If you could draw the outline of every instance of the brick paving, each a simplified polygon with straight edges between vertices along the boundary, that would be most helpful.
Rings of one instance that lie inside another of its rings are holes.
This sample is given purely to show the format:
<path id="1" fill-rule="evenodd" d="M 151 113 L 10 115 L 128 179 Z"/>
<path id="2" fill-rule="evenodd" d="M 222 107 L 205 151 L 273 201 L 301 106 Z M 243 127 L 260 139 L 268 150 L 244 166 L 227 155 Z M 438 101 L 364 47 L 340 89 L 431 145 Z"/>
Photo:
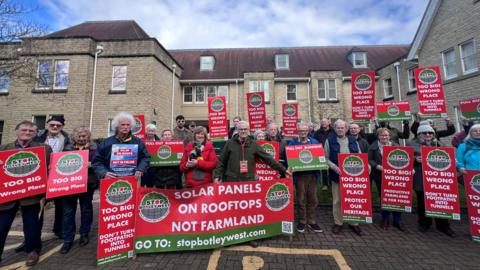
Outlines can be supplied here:
<path id="1" fill-rule="evenodd" d="M 324 230 L 324 234 L 309 232 L 295 235 L 290 241 L 289 237 L 281 236 L 261 241 L 260 245 L 264 247 L 321 250 L 338 249 L 351 269 L 479 269 L 480 261 L 480 245 L 470 240 L 469 228 L 466 214 L 462 213 L 462 221 L 451 221 L 452 229 L 458 234 L 453 239 L 431 228 L 427 233 L 421 233 L 417 230 L 415 214 L 402 214 L 408 231 L 404 233 L 391 226 L 386 232 L 379 227 L 380 214 L 375 212 L 373 225 L 362 225 L 364 235 L 360 237 L 352 233 L 346 225 L 340 235 L 334 235 L 330 229 L 333 224 L 333 219 L 330 207 L 322 206 L 317 209 L 319 223 Z M 280 254 L 222 249 L 216 269 L 243 269 L 242 261 L 245 256 L 256 256 L 263 260 L 263 269 L 340 269 L 337 263 L 332 256 L 305 254 L 301 255 L 287 254 Z M 182 252 L 161 254 L 143 254 L 134 259 L 107 264 L 103 269 L 164 269 L 187 270 L 206 269 L 213 251 Z M 96 239 L 97 223 L 95 219 L 93 226 L 90 245 L 80 248 L 77 240 L 71 250 L 66 256 L 55 252 L 37 265 L 32 269 L 96 269 Z M 23 237 L 19 236 L 9 236 L 6 245 L 9 249 L 4 252 L 0 269 L 15 269 L 8 266 L 14 264 L 18 267 L 18 263 L 25 259 L 25 253 L 16 254 L 12 247 L 21 242 Z M 50 234 L 53 220 L 53 207 L 46 210 L 45 223 L 43 231 L 47 233 L 44 237 L 42 255 L 62 244 L 61 240 L 56 239 Z M 12 227 L 12 231 L 22 231 L 21 215 L 18 215 Z M 95 210 L 94 215 L 98 216 L 98 192 L 94 201 Z"/>

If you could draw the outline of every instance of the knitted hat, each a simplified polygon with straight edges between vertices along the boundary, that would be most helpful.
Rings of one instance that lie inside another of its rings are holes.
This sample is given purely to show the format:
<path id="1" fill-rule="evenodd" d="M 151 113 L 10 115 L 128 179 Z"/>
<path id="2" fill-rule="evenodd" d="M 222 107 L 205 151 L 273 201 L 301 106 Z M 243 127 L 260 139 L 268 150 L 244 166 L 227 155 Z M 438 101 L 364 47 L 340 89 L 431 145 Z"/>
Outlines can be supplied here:
<path id="1" fill-rule="evenodd" d="M 420 127 L 422 125 L 430 125 L 430 122 L 427 120 L 423 120 L 419 123 Z"/>
<path id="2" fill-rule="evenodd" d="M 420 125 L 417 130 L 417 135 L 418 135 L 422 133 L 429 132 L 435 133 L 435 130 L 429 125 Z"/>
<path id="3" fill-rule="evenodd" d="M 49 123 L 51 121 L 55 121 L 59 122 L 63 125 L 65 125 L 65 120 L 63 116 L 61 115 L 53 115 L 55 116 L 51 116 L 48 120 L 47 123 Z"/>

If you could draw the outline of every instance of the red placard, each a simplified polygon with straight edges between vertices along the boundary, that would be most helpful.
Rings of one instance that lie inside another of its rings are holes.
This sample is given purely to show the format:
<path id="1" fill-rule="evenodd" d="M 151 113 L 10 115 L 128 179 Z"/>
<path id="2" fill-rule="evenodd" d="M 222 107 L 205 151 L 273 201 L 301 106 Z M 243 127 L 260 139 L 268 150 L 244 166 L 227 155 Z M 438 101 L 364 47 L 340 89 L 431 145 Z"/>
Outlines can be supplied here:
<path id="1" fill-rule="evenodd" d="M 298 118 L 298 103 L 289 103 L 285 104 L 282 104 L 283 126 L 283 133 L 285 137 L 294 137 L 298 136 L 297 126 Z"/>
<path id="2" fill-rule="evenodd" d="M 257 130 L 266 130 L 266 114 L 264 96 L 264 92 L 256 92 L 252 93 L 247 93 L 248 116 L 249 120 L 250 128 L 251 132 L 255 132 Z"/>
<path id="3" fill-rule="evenodd" d="M 430 217 L 460 220 L 460 211 L 458 189 L 456 174 L 455 148 L 451 147 L 422 147 L 422 165 L 426 216 Z"/>
<path id="4" fill-rule="evenodd" d="M 97 264 L 99 265 L 125 258 L 133 257 L 135 226 L 135 206 L 137 190 L 137 180 L 133 177 L 129 176 L 124 178 L 102 179 L 100 182 L 100 204 L 99 213 L 98 236 L 98 245 Z"/>
<path id="5" fill-rule="evenodd" d="M 462 114 L 465 118 L 471 121 L 480 120 L 480 97 L 475 98 L 462 100 L 459 103 Z"/>
<path id="6" fill-rule="evenodd" d="M 368 71 L 366 72 L 356 72 L 352 73 L 352 119 L 355 121 L 368 121 L 375 116 L 375 71 Z"/>
<path id="7" fill-rule="evenodd" d="M 367 154 L 363 153 L 355 154 L 339 154 L 340 182 L 341 201 L 342 213 L 342 220 L 344 221 L 364 223 L 372 223 L 372 210 L 369 175 L 368 158 Z"/>
<path id="8" fill-rule="evenodd" d="M 145 143 L 151 158 L 150 161 L 150 167 L 167 166 L 178 165 L 183 155 L 184 149 L 184 145 L 183 141 L 179 140 L 163 140 L 159 141 L 148 141 Z"/>
<path id="9" fill-rule="evenodd" d="M 468 210 L 469 216 L 470 230 L 472 238 L 475 242 L 480 242 L 480 171 L 468 170 L 464 176 L 464 180 Z"/>
<path id="10" fill-rule="evenodd" d="M 447 115 L 446 103 L 445 99 L 444 92 L 440 70 L 438 66 L 433 66 L 431 67 L 420 67 L 414 69 L 415 80 L 416 80 L 417 93 L 419 104 L 419 110 L 421 114 L 425 115 L 430 118 L 435 118 L 446 117 Z"/>
<path id="11" fill-rule="evenodd" d="M 217 96 L 213 97 L 208 97 L 208 109 L 209 115 L 208 113 L 209 122 L 210 138 L 224 137 L 228 136 L 228 129 L 226 105 L 226 100 L 224 96 Z"/>
<path id="12" fill-rule="evenodd" d="M 44 146 L 43 146 L 17 150 L 0 151 L 1 168 L 0 173 L 0 204 L 7 202 L 46 193 L 47 169 L 45 150 Z"/>
<path id="13" fill-rule="evenodd" d="M 144 115 L 133 115 L 136 125 L 137 126 L 133 129 L 132 130 L 132 134 L 137 137 L 145 141 L 146 137 L 145 123 L 145 119 Z"/>
<path id="14" fill-rule="evenodd" d="M 294 172 L 306 171 L 327 170 L 328 168 L 327 162 L 325 156 L 325 150 L 321 144 L 301 144 L 297 145 L 292 145 L 286 146 L 285 150 L 288 164 L 288 167 Z"/>
<path id="15" fill-rule="evenodd" d="M 412 208 L 413 169 L 413 163 L 414 149 L 411 147 L 389 146 L 383 146 L 382 165 L 383 169 L 382 174 L 381 207 L 384 210 L 398 211 L 403 212 L 411 212 Z M 372 168 L 374 171 L 376 168 Z"/>
<path id="16" fill-rule="evenodd" d="M 410 105 L 410 101 L 400 101 L 396 102 L 392 101 L 390 102 L 377 102 L 376 106 L 377 110 L 377 117 L 378 121 L 393 121 L 410 120 L 411 118 Z"/>
<path id="17" fill-rule="evenodd" d="M 279 174 L 277 170 L 273 169 L 267 164 L 261 160 L 256 160 L 255 165 L 255 174 L 257 179 L 260 180 L 271 180 L 275 179 L 279 177 Z M 277 161 L 279 160 L 279 143 L 275 141 L 257 141 L 258 144 Z"/>
<path id="18" fill-rule="evenodd" d="M 74 151 L 51 153 L 49 175 L 47 185 L 46 199 L 57 197 L 87 192 L 89 151 L 87 150 L 82 150 L 80 151 Z"/>

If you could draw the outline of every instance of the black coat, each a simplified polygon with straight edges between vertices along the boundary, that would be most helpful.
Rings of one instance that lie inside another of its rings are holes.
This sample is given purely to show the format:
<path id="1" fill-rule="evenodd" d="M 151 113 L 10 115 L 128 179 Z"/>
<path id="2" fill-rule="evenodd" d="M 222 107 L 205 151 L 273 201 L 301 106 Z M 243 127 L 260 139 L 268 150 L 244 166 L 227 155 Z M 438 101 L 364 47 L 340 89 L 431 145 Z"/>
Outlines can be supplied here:
<path id="1" fill-rule="evenodd" d="M 370 179 L 373 180 L 377 184 L 377 188 L 380 188 L 380 184 L 382 180 L 382 171 L 381 171 L 377 169 L 377 165 L 383 166 L 382 164 L 383 158 L 382 153 L 381 153 L 379 148 L 378 141 L 376 141 L 372 143 L 368 149 L 368 156 L 369 164 L 371 167 Z M 398 146 L 398 144 L 394 142 L 392 142 L 392 146 Z"/>

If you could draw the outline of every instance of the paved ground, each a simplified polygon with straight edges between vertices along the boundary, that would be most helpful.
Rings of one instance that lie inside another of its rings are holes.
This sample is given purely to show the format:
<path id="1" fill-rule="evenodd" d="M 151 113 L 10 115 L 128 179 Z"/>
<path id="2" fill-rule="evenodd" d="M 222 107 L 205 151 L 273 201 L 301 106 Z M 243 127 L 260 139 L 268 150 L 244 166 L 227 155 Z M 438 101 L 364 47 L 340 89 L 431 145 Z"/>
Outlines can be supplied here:
<path id="1" fill-rule="evenodd" d="M 452 239 L 433 229 L 424 234 L 417 231 L 415 214 L 404 214 L 403 216 L 408 232 L 404 233 L 392 228 L 385 232 L 377 225 L 380 217 L 378 212 L 374 217 L 375 224 L 362 226 L 364 234 L 361 238 L 355 235 L 346 227 L 341 235 L 333 235 L 330 229 L 333 223 L 330 207 L 318 207 L 318 223 L 325 229 L 324 233 L 307 232 L 303 234 L 298 234 L 291 239 L 282 236 L 262 241 L 260 247 L 256 249 L 241 245 L 214 251 L 186 252 L 140 255 L 136 259 L 121 261 L 106 265 L 103 269 L 173 269 L 177 270 L 214 269 L 300 269 L 449 269 L 480 269 L 480 244 L 470 241 L 467 217 L 464 213 L 461 222 L 452 222 L 452 228 L 458 235 Z M 67 256 L 57 253 L 63 243 L 51 234 L 53 209 L 49 208 L 46 212 L 43 240 L 42 261 L 32 269 L 96 269 L 96 240 L 97 222 L 94 223 L 91 242 L 87 247 L 79 248 L 77 241 Z M 24 264 L 25 254 L 15 254 L 13 248 L 23 240 L 21 218 L 17 216 L 7 243 L 0 269 L 25 269 Z M 98 199 L 96 199 L 94 216 L 98 215 Z"/>

